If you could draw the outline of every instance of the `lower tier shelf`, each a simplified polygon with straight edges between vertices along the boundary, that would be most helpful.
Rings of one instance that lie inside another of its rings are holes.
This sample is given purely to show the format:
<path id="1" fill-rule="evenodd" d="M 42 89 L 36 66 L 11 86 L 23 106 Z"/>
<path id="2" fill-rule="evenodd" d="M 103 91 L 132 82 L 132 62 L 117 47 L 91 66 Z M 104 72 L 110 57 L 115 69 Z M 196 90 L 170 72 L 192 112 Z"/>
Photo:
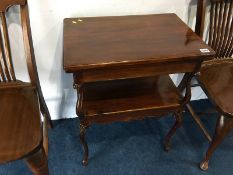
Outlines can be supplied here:
<path id="1" fill-rule="evenodd" d="M 121 118 L 120 120 L 129 120 L 129 118 L 122 118 L 123 116 L 134 117 L 138 116 L 145 117 L 145 115 L 151 115 L 163 113 L 167 113 L 176 109 L 180 109 L 181 105 L 181 100 L 178 90 L 169 76 L 170 75 L 159 75 L 161 76 L 139 78 L 133 79 L 127 79 L 111 81 L 83 84 L 83 96 L 82 107 L 85 117 L 91 118 L 95 118 L 99 116 L 105 117 L 109 116 L 113 116 Z"/>

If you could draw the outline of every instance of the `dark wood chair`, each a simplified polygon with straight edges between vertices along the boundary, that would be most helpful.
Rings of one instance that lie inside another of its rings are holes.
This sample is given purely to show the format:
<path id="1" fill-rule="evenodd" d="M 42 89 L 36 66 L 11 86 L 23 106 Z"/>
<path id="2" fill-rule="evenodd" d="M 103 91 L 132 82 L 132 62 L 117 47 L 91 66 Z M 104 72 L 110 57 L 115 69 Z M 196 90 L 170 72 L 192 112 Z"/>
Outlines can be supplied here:
<path id="1" fill-rule="evenodd" d="M 48 143 L 48 134 L 47 130 L 49 126 L 52 127 L 52 125 L 49 112 L 43 97 L 37 72 L 30 27 L 28 7 L 27 0 L 0 0 L 0 13 L 1 17 L 0 30 L 0 144 L 0 163 L 4 163 L 15 160 L 24 159 L 33 173 L 39 175 L 45 175 L 49 174 L 47 161 Z M 26 59 L 27 66 L 30 79 L 30 83 L 21 81 L 16 78 L 12 58 L 7 23 L 8 25 L 8 20 L 6 16 L 9 8 L 14 5 L 20 5 L 20 11 L 22 28 Z M 44 117 L 44 123 L 41 122 L 41 113 Z"/>
<path id="2" fill-rule="evenodd" d="M 212 154 L 217 147 L 233 127 L 233 62 L 232 58 L 233 52 L 233 20 L 232 22 L 233 14 L 233 0 L 210 0 L 210 15 L 208 34 L 208 45 L 212 47 L 216 52 L 215 58 L 210 60 L 203 63 L 201 69 L 199 73 L 196 77 L 198 81 L 202 88 L 209 98 L 213 103 L 219 115 L 214 136 L 211 138 L 198 117 L 195 113 L 190 105 L 188 105 L 188 109 L 194 118 L 198 123 L 203 130 L 207 137 L 211 142 L 207 152 L 203 161 L 200 165 L 201 170 L 207 170 L 208 168 L 210 158 Z M 202 37 L 203 37 L 205 28 L 206 10 L 208 5 L 206 0 L 198 0 L 196 24 L 196 33 Z M 182 90 L 183 83 L 181 82 L 179 88 Z"/>

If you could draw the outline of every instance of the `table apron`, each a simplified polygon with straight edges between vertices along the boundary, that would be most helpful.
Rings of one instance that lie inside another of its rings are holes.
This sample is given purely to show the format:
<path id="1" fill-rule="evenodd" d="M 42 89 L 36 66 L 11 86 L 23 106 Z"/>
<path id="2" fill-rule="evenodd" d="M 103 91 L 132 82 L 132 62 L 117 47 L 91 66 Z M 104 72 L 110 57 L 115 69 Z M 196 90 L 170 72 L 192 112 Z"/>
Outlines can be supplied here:
<path id="1" fill-rule="evenodd" d="M 75 72 L 74 75 L 74 81 L 76 84 L 80 84 L 93 82 L 104 81 L 121 79 L 134 78 L 153 76 L 164 74 L 184 73 L 191 72 L 195 72 L 196 67 L 200 64 L 202 60 L 188 60 L 190 61 L 186 61 L 164 62 L 158 63 L 144 64 L 130 65 L 111 67 L 107 67 L 91 69 L 84 70 Z"/>

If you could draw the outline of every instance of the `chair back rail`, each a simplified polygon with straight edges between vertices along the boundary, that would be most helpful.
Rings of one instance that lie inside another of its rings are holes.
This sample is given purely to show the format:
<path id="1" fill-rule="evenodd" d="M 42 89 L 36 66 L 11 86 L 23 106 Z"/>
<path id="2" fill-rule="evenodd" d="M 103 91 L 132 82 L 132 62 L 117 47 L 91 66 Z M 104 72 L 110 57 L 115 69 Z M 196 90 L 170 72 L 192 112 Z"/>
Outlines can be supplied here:
<path id="1" fill-rule="evenodd" d="M 208 41 L 208 45 L 210 45 L 216 52 L 215 58 L 227 58 L 232 56 L 233 52 L 233 0 L 210 0 L 210 16 Z M 205 18 L 206 0 L 198 0 L 197 17 L 196 26 L 195 30 L 198 35 L 202 37 L 203 37 L 204 27 Z"/>
<path id="2" fill-rule="evenodd" d="M 0 3 L 0 12 L 4 12 L 8 10 L 7 9 L 13 5 L 25 5 L 26 4 L 26 0 L 1 0 Z"/>
<path id="3" fill-rule="evenodd" d="M 23 35 L 24 44 L 26 59 L 28 70 L 31 81 L 32 84 L 38 86 L 36 87 L 40 87 L 36 64 L 34 51 L 32 38 L 30 24 L 28 7 L 27 2 L 25 5 L 21 5 L 20 7 L 21 13 L 21 20 Z"/>

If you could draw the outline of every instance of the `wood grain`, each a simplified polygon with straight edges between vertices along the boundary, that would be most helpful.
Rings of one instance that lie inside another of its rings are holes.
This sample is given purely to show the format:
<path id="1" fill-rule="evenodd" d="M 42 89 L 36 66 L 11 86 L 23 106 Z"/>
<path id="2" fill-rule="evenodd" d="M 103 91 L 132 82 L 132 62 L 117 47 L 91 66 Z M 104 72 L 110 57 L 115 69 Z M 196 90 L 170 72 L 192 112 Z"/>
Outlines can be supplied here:
<path id="1" fill-rule="evenodd" d="M 25 5 L 27 1 L 25 0 L 1 0 L 0 3 L 0 12 L 3 12 L 7 10 L 10 6 L 15 5 Z"/>
<path id="2" fill-rule="evenodd" d="M 68 72 L 73 72 L 84 69 L 122 65 L 143 64 L 148 62 L 153 63 L 180 60 L 191 60 L 193 57 L 200 56 L 204 58 L 214 53 L 213 50 L 209 47 L 205 45 L 203 41 L 186 25 L 174 14 L 164 14 L 162 15 L 148 15 L 134 16 L 112 17 L 98 17 L 82 18 L 64 19 L 64 69 Z M 210 49 L 210 53 L 204 54 L 199 51 L 203 48 Z"/>
<path id="3" fill-rule="evenodd" d="M 176 121 L 165 138 L 164 145 L 166 150 L 170 150 L 170 139 L 181 125 L 182 119 L 182 112 L 185 106 L 191 98 L 191 88 L 190 84 L 193 76 L 199 69 L 203 60 L 205 60 L 213 56 L 216 53 L 209 47 L 185 24 L 174 14 L 162 14 L 158 15 L 149 15 L 106 17 L 73 18 L 64 20 L 64 54 L 63 63 L 65 71 L 69 73 L 73 73 L 74 81 L 74 88 L 76 88 L 78 96 L 76 108 L 76 112 L 80 120 L 80 141 L 83 147 L 84 152 L 82 161 L 83 165 L 88 165 L 88 147 L 85 137 L 86 130 L 92 123 L 109 123 L 117 121 L 128 121 L 142 119 L 146 117 L 152 117 L 165 116 L 170 113 L 174 113 Z M 188 78 L 184 80 L 184 87 L 186 90 L 184 97 L 179 92 L 168 75 L 171 73 L 180 73 L 185 72 Z M 204 54 L 199 50 L 204 48 L 210 51 Z"/>
<path id="4" fill-rule="evenodd" d="M 40 117 L 38 98 L 36 92 L 36 88 L 31 86 L 30 84 L 26 84 L 25 86 L 21 86 L 21 88 L 10 87 L 10 88 L 0 88 L 0 104 L 1 108 L 0 113 L 0 122 L 1 120 L 0 127 L 0 142 L 1 140 L 0 149 L 0 163 L 3 163 L 18 159 L 23 157 L 36 149 L 41 146 L 42 142 L 42 137 Z"/>
<path id="5" fill-rule="evenodd" d="M 37 175 L 49 175 L 48 164 L 45 152 L 47 152 L 48 144 L 47 124 L 43 126 L 41 120 L 41 114 L 45 117 L 45 121 L 49 121 L 51 125 L 50 115 L 43 96 L 41 89 L 38 75 L 36 65 L 32 40 L 29 17 L 27 0 L 0 0 L 0 13 L 1 17 L 0 30 L 0 143 L 0 163 L 5 163 L 11 161 L 25 158 L 28 165 L 32 172 Z M 20 12 L 25 52 L 28 71 L 24 71 L 29 74 L 31 82 L 28 83 L 18 80 L 15 75 L 11 52 L 10 41 L 10 37 L 8 33 L 8 22 L 6 17 L 7 9 L 14 5 L 20 5 Z M 44 151 L 43 145 L 45 145 L 45 149 Z"/>
<path id="6" fill-rule="evenodd" d="M 216 126 L 215 133 L 209 147 L 203 160 L 200 164 L 200 168 L 203 170 L 207 170 L 209 167 L 209 162 L 212 155 L 215 150 L 233 127 L 233 109 L 232 103 L 233 95 L 232 91 L 233 71 L 233 64 L 232 60 L 233 50 L 233 20 L 232 22 L 233 14 L 233 0 L 211 0 L 210 17 L 209 34 L 208 43 L 216 52 L 215 59 L 204 62 L 198 75 L 197 78 L 202 88 L 213 103 L 219 113 L 219 118 Z M 203 25 L 205 21 L 205 13 L 204 13 L 206 6 L 205 2 L 202 0 L 198 0 L 198 9 L 204 9 L 197 11 L 197 16 L 199 22 L 196 23 L 196 31 L 201 31 L 200 36 L 203 36 Z M 189 110 L 196 121 L 201 121 L 189 105 Z M 199 123 L 200 127 L 203 127 L 201 123 Z M 206 134 L 208 138 L 209 138 L 209 134 Z M 205 134 L 207 132 L 203 129 Z M 182 84 L 179 86 L 182 87 Z"/>
<path id="7" fill-rule="evenodd" d="M 178 107 L 181 105 L 180 102 L 181 101 L 179 93 L 172 81 L 168 75 L 159 76 L 146 78 L 129 79 L 113 81 L 109 81 L 97 83 L 89 83 L 84 85 L 84 90 L 83 103 L 84 113 L 87 117 L 97 115 L 107 115 L 117 113 L 117 114 L 135 111 L 154 109 L 155 110 L 161 108 L 173 109 Z"/>
<path id="8" fill-rule="evenodd" d="M 210 21 L 209 43 L 209 44 L 216 52 L 216 58 L 225 58 L 233 56 L 232 55 L 231 51 L 232 46 L 231 41 L 232 43 L 233 33 L 233 24 L 232 20 L 233 16 L 232 17 L 233 11 L 233 1 L 231 0 L 229 1 L 225 1 L 211 2 Z"/>
<path id="9" fill-rule="evenodd" d="M 209 98 L 213 100 L 214 103 L 218 108 L 221 112 L 228 116 L 233 116 L 233 103 L 231 103 L 233 96 L 232 90 L 233 86 L 232 81 L 233 83 L 233 78 L 232 74 L 233 70 L 233 60 L 231 59 L 228 59 L 219 61 L 221 60 L 212 61 L 208 64 L 206 63 L 201 69 L 200 75 L 199 79 L 207 93 Z"/>

